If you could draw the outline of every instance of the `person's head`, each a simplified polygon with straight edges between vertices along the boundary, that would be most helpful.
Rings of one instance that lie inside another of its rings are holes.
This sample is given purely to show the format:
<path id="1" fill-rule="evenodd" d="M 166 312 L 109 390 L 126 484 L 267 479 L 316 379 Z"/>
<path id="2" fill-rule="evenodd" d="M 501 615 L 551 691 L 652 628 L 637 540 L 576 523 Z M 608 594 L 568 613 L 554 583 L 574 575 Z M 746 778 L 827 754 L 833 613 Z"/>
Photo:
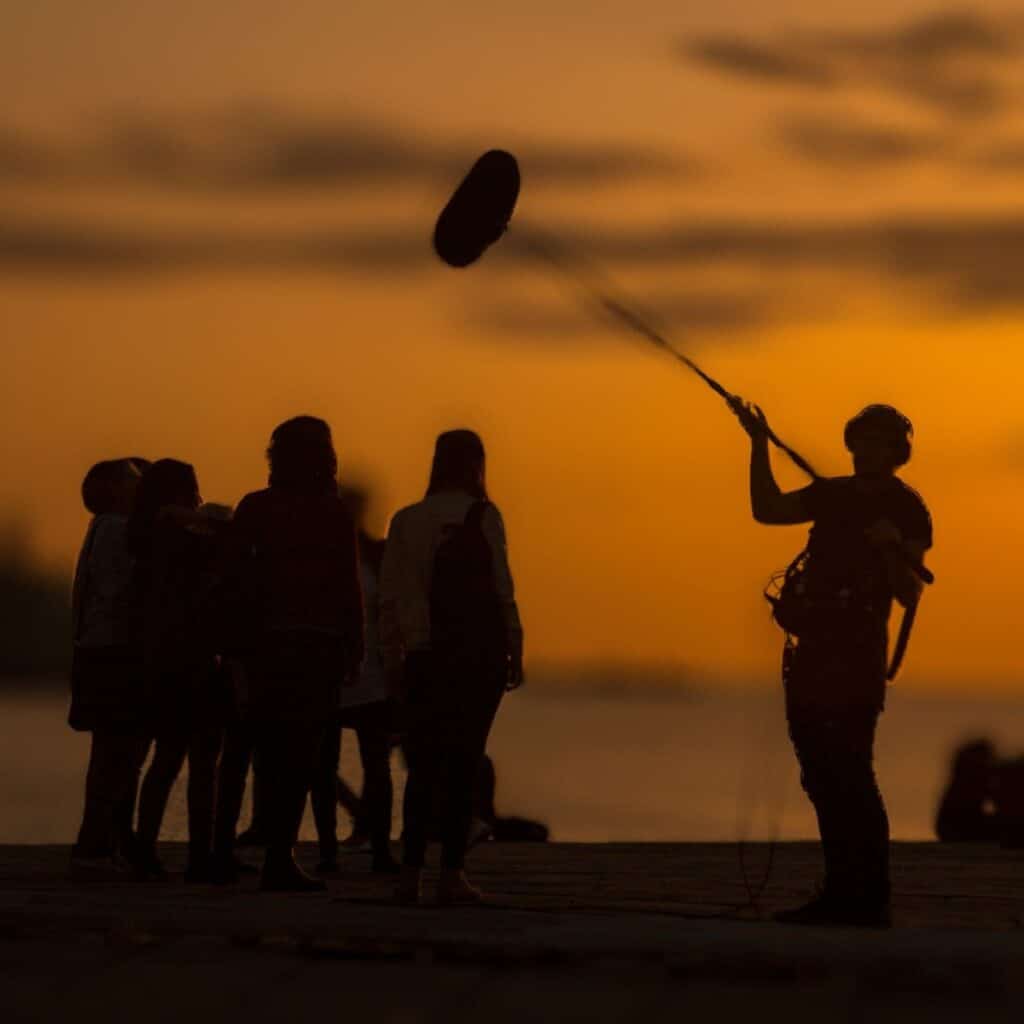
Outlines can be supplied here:
<path id="1" fill-rule="evenodd" d="M 299 416 L 284 422 L 274 430 L 266 453 L 270 471 L 270 488 L 306 494 L 332 493 L 335 487 L 338 466 L 329 425 L 323 420 L 310 416 Z"/>
<path id="2" fill-rule="evenodd" d="M 987 784 L 996 765 L 996 753 L 992 742 L 984 737 L 964 742 L 957 747 L 952 756 L 952 775 L 959 780 L 970 780 Z"/>
<path id="3" fill-rule="evenodd" d="M 100 462 L 91 467 L 82 481 L 81 492 L 83 502 L 87 510 L 93 515 L 110 514 L 128 515 L 132 510 L 136 489 L 142 476 L 131 459 L 118 459 Z"/>
<path id="4" fill-rule="evenodd" d="M 487 500 L 485 477 L 485 453 L 482 441 L 475 432 L 464 429 L 446 431 L 437 437 L 427 492 L 428 496 L 443 492 L 462 491 L 479 500 Z"/>
<path id="5" fill-rule="evenodd" d="M 130 534 L 136 546 L 146 543 L 158 520 L 161 509 L 172 506 L 195 511 L 201 506 L 202 500 L 194 467 L 187 463 L 173 459 L 160 459 L 153 463 L 143 476 L 138 486 L 130 528 Z"/>
<path id="6" fill-rule="evenodd" d="M 909 419 L 892 406 L 881 404 L 872 404 L 863 409 L 847 423 L 844 432 L 844 441 L 853 458 L 855 475 L 871 477 L 889 476 L 910 460 L 913 440 L 913 426 Z"/>
<path id="7" fill-rule="evenodd" d="M 145 473 L 152 465 L 152 461 L 143 457 L 135 456 L 130 456 L 127 460 L 135 466 L 140 475 Z"/>

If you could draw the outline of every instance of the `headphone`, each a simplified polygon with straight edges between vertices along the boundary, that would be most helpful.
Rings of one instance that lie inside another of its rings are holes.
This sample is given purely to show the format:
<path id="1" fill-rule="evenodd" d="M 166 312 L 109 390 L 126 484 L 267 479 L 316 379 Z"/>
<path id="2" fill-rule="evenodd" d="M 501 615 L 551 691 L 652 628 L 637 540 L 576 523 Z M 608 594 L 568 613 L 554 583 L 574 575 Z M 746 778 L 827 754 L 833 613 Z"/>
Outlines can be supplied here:
<path id="1" fill-rule="evenodd" d="M 873 404 L 866 407 L 849 420 L 844 429 L 844 443 L 848 450 L 852 449 L 852 442 L 861 431 L 867 428 L 872 428 L 886 435 L 895 443 L 895 453 L 898 460 L 897 465 L 902 465 L 910 461 L 914 431 L 912 422 L 894 407 L 886 404 Z"/>

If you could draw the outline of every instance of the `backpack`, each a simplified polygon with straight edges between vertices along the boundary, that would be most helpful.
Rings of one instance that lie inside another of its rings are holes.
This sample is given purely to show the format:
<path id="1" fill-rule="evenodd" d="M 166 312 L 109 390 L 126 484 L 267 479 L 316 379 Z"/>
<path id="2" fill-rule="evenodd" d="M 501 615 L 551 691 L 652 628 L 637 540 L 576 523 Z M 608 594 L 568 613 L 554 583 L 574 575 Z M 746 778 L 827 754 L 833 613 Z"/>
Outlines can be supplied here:
<path id="1" fill-rule="evenodd" d="M 772 615 L 776 622 L 789 636 L 798 637 L 810 632 L 842 633 L 870 631 L 871 624 L 883 622 L 868 579 L 853 579 L 840 587 L 824 586 L 815 571 L 810 549 L 804 548 L 784 571 L 773 576 L 763 594 L 772 608 Z"/>
<path id="2" fill-rule="evenodd" d="M 784 571 L 773 575 L 763 594 L 770 604 L 772 617 L 787 635 L 787 644 L 807 633 L 822 630 L 840 630 L 859 629 L 862 635 L 876 617 L 876 609 L 856 587 L 836 594 L 816 593 L 810 573 L 810 553 L 805 547 Z M 886 671 L 886 679 L 891 682 L 897 675 L 905 657 L 916 615 L 917 602 L 904 610 L 894 650 Z"/>
<path id="3" fill-rule="evenodd" d="M 431 647 L 434 652 L 446 656 L 493 655 L 500 658 L 506 654 L 504 621 L 496 584 L 493 551 L 482 527 L 483 517 L 490 505 L 487 501 L 477 501 L 468 510 L 462 524 L 448 524 L 434 557 L 430 588 Z"/>

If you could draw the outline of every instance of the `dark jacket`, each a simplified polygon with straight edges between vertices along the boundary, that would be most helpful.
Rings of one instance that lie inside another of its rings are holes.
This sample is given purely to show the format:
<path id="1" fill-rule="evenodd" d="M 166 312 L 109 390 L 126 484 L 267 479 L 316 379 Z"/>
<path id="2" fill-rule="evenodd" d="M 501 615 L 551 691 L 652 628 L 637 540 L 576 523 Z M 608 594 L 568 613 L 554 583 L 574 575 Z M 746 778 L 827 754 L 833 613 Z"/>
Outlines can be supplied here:
<path id="1" fill-rule="evenodd" d="M 238 597 L 241 621 L 233 632 L 234 653 L 243 654 L 271 633 L 314 633 L 338 638 L 343 643 L 349 668 L 354 670 L 363 659 L 363 610 L 355 529 L 347 507 L 335 494 L 307 495 L 274 487 L 247 495 L 238 506 L 229 529 L 224 580 Z"/>

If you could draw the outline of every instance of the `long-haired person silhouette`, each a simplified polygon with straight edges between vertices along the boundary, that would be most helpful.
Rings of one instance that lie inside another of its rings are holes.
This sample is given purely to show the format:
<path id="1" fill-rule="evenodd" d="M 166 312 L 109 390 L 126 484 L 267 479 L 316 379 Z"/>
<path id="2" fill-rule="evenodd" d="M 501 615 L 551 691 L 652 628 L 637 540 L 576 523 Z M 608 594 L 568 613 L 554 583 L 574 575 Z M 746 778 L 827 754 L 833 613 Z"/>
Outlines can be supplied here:
<path id="1" fill-rule="evenodd" d="M 267 453 L 270 470 L 268 488 L 245 496 L 232 521 L 224 591 L 237 595 L 230 649 L 245 672 L 245 713 L 251 725 L 268 835 L 261 886 L 275 891 L 311 891 L 325 888 L 324 883 L 305 874 L 295 862 L 293 854 L 323 735 L 338 713 L 339 687 L 354 678 L 364 657 L 364 622 L 355 531 L 351 515 L 336 491 L 337 460 L 328 423 L 310 416 L 298 416 L 275 428 Z"/>
<path id="2" fill-rule="evenodd" d="M 789 568 L 780 594 L 774 598 L 775 618 L 788 634 L 782 660 L 788 730 L 801 768 L 801 780 L 817 814 L 825 862 L 824 890 L 806 905 L 777 915 L 785 923 L 886 926 L 890 921 L 889 822 L 873 769 L 873 749 L 878 718 L 884 705 L 887 670 L 887 626 L 893 599 L 912 609 L 922 589 L 917 567 L 932 544 L 932 522 L 922 498 L 895 475 L 911 457 L 911 422 L 891 406 L 871 405 L 848 422 L 843 437 L 854 462 L 852 476 L 818 479 L 800 491 L 782 492 L 774 478 L 769 457 L 767 420 L 761 410 L 736 398 L 731 405 L 751 440 L 750 493 L 753 517 L 763 525 L 813 523 L 806 549 Z"/>
<path id="3" fill-rule="evenodd" d="M 206 626 L 204 590 L 217 556 L 218 523 L 200 513 L 201 497 L 194 467 L 173 459 L 160 459 L 147 469 L 139 486 L 128 534 L 136 559 L 136 595 L 141 613 L 140 631 L 155 749 L 139 793 L 137 862 L 144 877 L 161 878 L 166 874 L 157 856 L 156 846 L 169 794 L 187 756 L 189 765 L 188 784 L 189 853 L 186 880 L 207 881 L 211 851 L 217 762 L 229 695 L 218 671 L 214 641 Z"/>
<path id="4" fill-rule="evenodd" d="M 392 665 L 399 651 L 404 658 L 402 674 L 406 709 L 404 748 L 408 769 L 404 801 L 403 868 L 396 897 L 402 902 L 417 902 L 435 796 L 440 804 L 442 847 L 439 902 L 450 904 L 478 902 L 482 895 L 465 879 L 464 862 L 476 780 L 490 729 L 504 690 L 521 685 L 523 638 L 508 561 L 504 525 L 499 510 L 488 498 L 485 481 L 485 451 L 479 436 L 469 430 L 452 430 L 438 437 L 425 499 L 396 513 L 390 525 L 381 576 L 381 638 Z"/>

